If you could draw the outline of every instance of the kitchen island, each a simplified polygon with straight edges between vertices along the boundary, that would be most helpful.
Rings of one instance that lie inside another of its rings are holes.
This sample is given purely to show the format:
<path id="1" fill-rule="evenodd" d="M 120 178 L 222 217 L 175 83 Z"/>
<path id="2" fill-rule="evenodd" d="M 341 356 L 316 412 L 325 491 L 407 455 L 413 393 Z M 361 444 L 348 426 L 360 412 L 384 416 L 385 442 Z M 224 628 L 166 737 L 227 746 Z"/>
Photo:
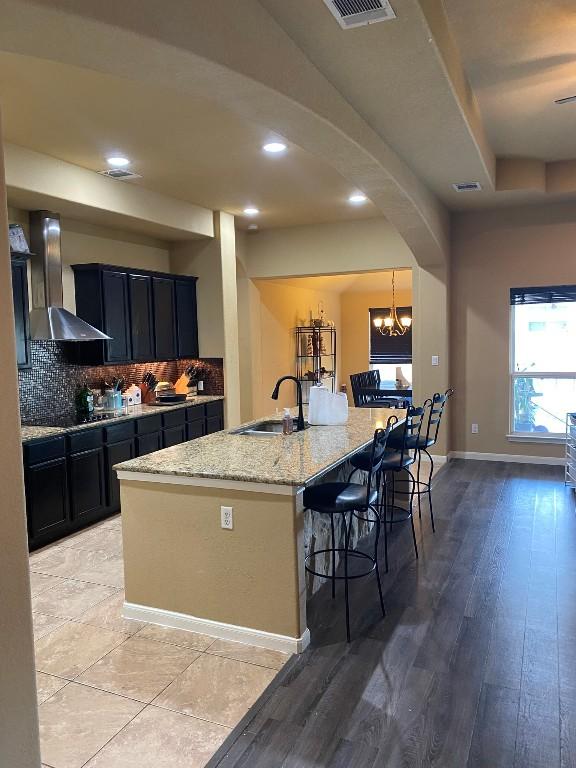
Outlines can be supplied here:
<path id="1" fill-rule="evenodd" d="M 346 426 L 312 427 L 289 436 L 278 434 L 258 435 L 228 430 L 117 465 L 121 488 L 126 597 L 124 616 L 290 652 L 301 652 L 310 641 L 306 622 L 306 588 L 304 574 L 304 515 L 302 496 L 304 488 L 339 470 L 353 454 L 370 444 L 375 429 L 384 425 L 391 414 L 402 420 L 404 410 L 351 408 Z M 222 522 L 230 517 L 227 508 L 232 508 L 232 529 L 223 529 Z"/>

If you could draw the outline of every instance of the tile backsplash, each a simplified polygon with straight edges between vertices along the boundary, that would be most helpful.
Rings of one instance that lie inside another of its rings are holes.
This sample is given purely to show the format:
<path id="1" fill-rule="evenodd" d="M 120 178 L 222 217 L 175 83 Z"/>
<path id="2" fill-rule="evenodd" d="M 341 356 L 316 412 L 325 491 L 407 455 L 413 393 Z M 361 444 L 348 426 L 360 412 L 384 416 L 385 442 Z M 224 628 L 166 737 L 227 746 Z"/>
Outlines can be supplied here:
<path id="1" fill-rule="evenodd" d="M 83 366 L 69 362 L 65 343 L 46 341 L 31 341 L 31 368 L 19 371 L 19 387 L 21 420 L 23 424 L 45 423 L 50 416 L 68 416 L 74 413 L 75 394 L 79 386 L 87 382 L 90 387 L 100 387 L 103 380 L 123 377 L 128 385 L 141 383 L 144 372 L 152 371 L 158 380 L 175 381 L 191 363 L 201 367 L 205 395 L 224 395 L 223 360 L 218 358 L 130 364 L 110 366 Z"/>

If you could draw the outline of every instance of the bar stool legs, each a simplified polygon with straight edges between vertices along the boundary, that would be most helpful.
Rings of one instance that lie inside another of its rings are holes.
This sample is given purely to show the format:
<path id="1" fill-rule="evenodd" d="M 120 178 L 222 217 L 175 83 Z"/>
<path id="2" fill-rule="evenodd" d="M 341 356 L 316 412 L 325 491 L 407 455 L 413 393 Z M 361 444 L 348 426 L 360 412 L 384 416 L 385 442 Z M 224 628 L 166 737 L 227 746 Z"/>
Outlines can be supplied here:
<path id="1" fill-rule="evenodd" d="M 350 643 L 350 602 L 349 585 L 351 580 L 364 577 L 375 571 L 379 600 L 383 618 L 385 614 L 384 600 L 378 561 L 378 552 L 381 527 L 380 517 L 377 509 L 371 507 L 360 512 L 352 511 L 330 514 L 331 520 L 331 538 L 332 548 L 316 550 L 308 555 L 305 562 L 305 567 L 308 572 L 320 577 L 331 580 L 332 597 L 335 598 L 335 588 L 336 580 L 344 580 L 346 632 L 347 640 Z M 359 550 L 351 548 L 350 543 L 352 531 L 352 521 L 354 517 L 359 520 L 372 523 L 375 527 L 374 555 Z M 329 574 L 318 572 L 310 564 L 311 559 L 324 554 L 329 554 L 331 559 L 331 565 Z M 335 514 L 341 514 L 344 538 L 343 546 L 337 547 L 336 542 L 334 519 Z M 367 568 L 360 573 L 350 573 L 350 563 L 349 558 L 356 558 L 363 561 L 367 561 Z M 339 553 L 343 561 L 343 575 L 338 575 L 336 567 L 336 553 Z"/>
<path id="2" fill-rule="evenodd" d="M 390 470 L 391 478 L 390 484 L 386 479 L 385 473 L 383 473 L 383 491 L 382 496 L 383 502 L 380 506 L 384 513 L 381 517 L 383 523 L 385 534 L 385 553 L 386 573 L 388 570 L 387 534 L 386 530 L 388 526 L 391 533 L 392 526 L 397 523 L 405 522 L 409 519 L 411 524 L 414 549 L 416 560 L 419 556 L 413 516 L 413 504 L 417 483 L 410 470 L 405 469 L 410 479 L 410 491 L 401 492 L 408 495 L 408 509 L 405 510 L 395 504 L 395 497 L 396 493 L 395 484 L 395 472 Z M 401 510 L 406 513 L 406 517 L 395 517 L 395 510 Z M 390 505 L 388 505 L 388 483 L 391 491 Z"/>

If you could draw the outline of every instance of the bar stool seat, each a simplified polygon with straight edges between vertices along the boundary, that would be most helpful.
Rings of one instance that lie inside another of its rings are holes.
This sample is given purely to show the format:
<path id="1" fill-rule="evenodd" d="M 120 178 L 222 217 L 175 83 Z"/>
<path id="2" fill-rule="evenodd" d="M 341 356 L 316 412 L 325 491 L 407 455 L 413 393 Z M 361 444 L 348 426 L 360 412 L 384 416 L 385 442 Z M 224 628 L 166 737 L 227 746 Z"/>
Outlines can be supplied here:
<path id="1" fill-rule="evenodd" d="M 403 455 L 401 451 L 387 451 L 383 454 L 382 461 L 382 469 L 385 470 L 393 468 L 404 468 L 413 464 L 415 460 L 413 455 L 406 453 Z M 350 462 L 355 470 L 368 471 L 370 466 L 371 457 L 370 450 L 364 450 L 351 457 Z"/>
<path id="2" fill-rule="evenodd" d="M 375 504 L 377 500 L 377 488 L 372 488 L 367 501 L 367 488 L 363 484 L 340 482 L 328 482 L 305 488 L 303 496 L 303 503 L 305 508 L 312 509 L 325 514 L 338 514 L 358 510 L 364 508 L 368 505 Z"/>

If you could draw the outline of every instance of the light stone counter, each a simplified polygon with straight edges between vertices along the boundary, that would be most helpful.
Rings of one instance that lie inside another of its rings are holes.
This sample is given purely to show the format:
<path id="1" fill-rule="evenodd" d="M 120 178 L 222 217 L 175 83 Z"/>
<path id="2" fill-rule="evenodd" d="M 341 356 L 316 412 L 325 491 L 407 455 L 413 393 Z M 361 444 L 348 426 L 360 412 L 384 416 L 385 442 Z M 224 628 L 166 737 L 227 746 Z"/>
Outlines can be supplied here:
<path id="1" fill-rule="evenodd" d="M 290 652 L 301 652 L 309 643 L 306 615 L 307 587 L 304 566 L 308 540 L 323 541 L 322 516 L 304 511 L 302 500 L 305 485 L 347 474 L 346 459 L 371 442 L 376 427 L 384 426 L 391 415 L 403 421 L 405 412 L 387 409 L 351 409 L 346 426 L 314 427 L 287 437 L 280 434 L 253 436 L 221 432 L 120 464 L 116 468 L 120 479 L 125 573 L 124 617 Z M 227 509 L 231 510 L 232 528 L 221 525 Z"/>
<path id="2" fill-rule="evenodd" d="M 121 478 L 130 479 L 128 473 L 133 473 L 253 483 L 280 486 L 304 486 L 325 473 L 371 442 L 376 428 L 385 426 L 390 415 L 402 419 L 406 411 L 383 408 L 371 409 L 350 408 L 348 424 L 341 426 L 312 426 L 302 432 L 286 436 L 279 434 L 260 435 L 234 434 L 234 430 L 220 432 L 125 462 L 115 467 Z"/>
<path id="3" fill-rule="evenodd" d="M 66 434 L 92 428 L 101 427 L 132 419 L 144 417 L 160 413 L 165 413 L 171 410 L 185 408 L 192 406 L 204 404 L 224 399 L 223 395 L 202 395 L 183 402 L 167 406 L 148 405 L 146 404 L 128 407 L 126 411 L 104 420 L 78 424 L 65 427 L 51 426 L 41 426 L 21 425 L 22 443 L 38 439 Z"/>

